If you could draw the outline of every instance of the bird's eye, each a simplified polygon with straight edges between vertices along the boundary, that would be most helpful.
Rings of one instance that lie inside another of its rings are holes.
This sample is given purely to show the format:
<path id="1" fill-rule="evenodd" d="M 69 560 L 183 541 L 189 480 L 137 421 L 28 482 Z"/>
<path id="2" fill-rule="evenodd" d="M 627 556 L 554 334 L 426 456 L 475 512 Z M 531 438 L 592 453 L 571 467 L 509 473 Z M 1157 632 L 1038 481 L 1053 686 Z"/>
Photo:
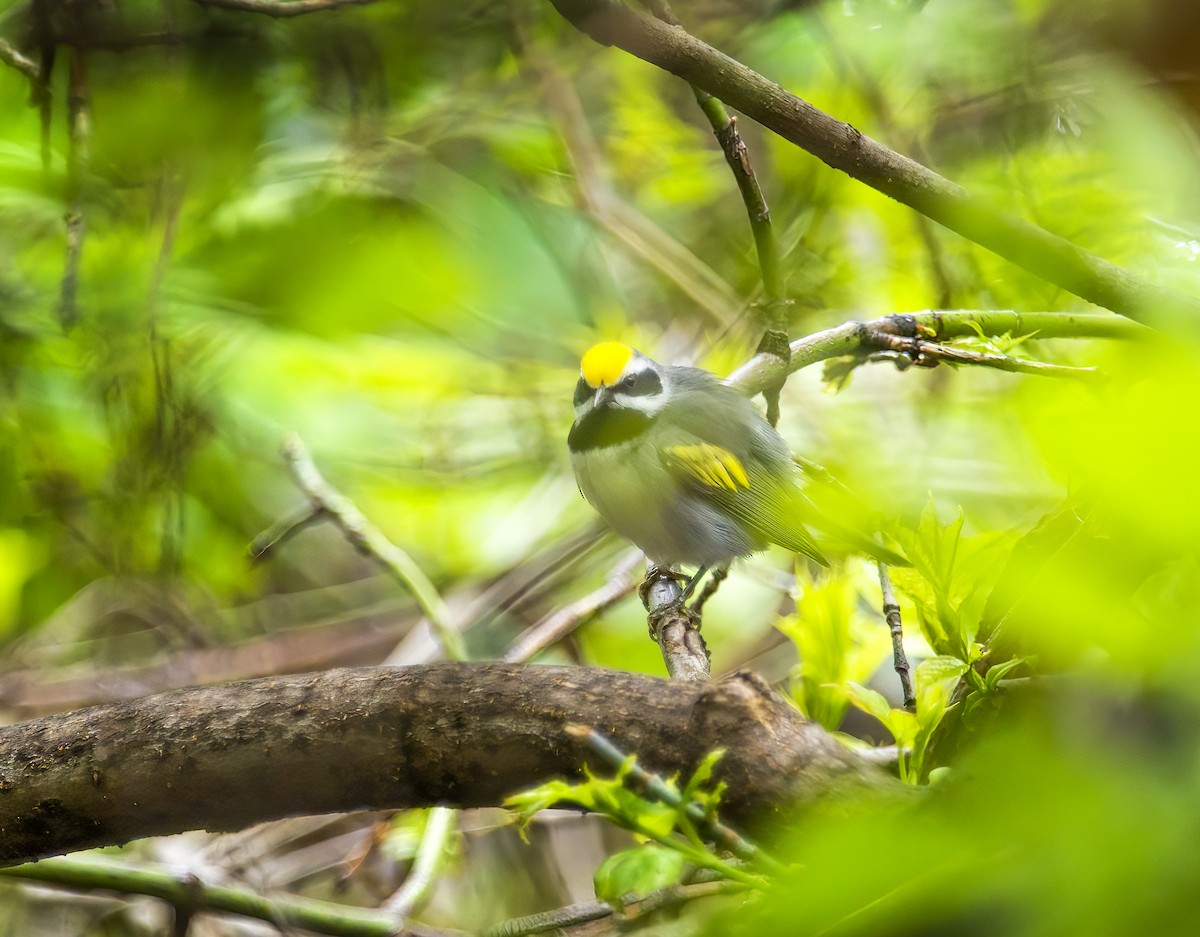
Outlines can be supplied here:
<path id="1" fill-rule="evenodd" d="M 593 395 L 592 389 L 585 379 L 581 377 L 577 383 L 574 395 L 574 406 L 579 406 Z"/>
<path id="2" fill-rule="evenodd" d="M 627 376 L 621 383 L 623 391 L 629 396 L 647 396 L 659 393 L 663 390 L 661 380 L 657 372 L 652 370 L 643 370 Z"/>

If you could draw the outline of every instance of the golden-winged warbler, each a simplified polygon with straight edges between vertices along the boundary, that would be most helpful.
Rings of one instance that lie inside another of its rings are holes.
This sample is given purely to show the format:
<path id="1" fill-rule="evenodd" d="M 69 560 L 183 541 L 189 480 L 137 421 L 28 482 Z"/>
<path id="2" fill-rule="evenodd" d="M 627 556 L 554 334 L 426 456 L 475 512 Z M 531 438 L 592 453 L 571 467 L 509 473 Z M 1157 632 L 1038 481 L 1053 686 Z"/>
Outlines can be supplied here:
<path id="1" fill-rule="evenodd" d="M 834 534 L 838 540 L 891 564 L 908 565 L 903 558 L 866 537 L 845 531 L 841 525 L 824 522 L 802 488 L 802 478 L 785 442 L 745 395 L 706 370 L 691 367 L 662 365 L 619 342 L 604 342 L 589 349 L 582 357 L 580 377 L 574 395 L 575 420 L 568 441 L 574 471 L 581 493 L 616 532 L 635 543 L 661 570 L 686 565 L 711 568 L 777 544 L 828 566 L 828 561 L 805 525 L 810 523 Z"/>

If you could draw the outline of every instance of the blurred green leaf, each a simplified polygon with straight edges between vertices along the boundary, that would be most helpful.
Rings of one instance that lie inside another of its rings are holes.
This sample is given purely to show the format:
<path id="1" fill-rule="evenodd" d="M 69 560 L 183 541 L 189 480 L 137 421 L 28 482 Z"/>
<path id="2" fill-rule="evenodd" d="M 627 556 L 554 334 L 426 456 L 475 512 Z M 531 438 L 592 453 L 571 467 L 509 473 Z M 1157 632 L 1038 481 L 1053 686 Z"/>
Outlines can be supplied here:
<path id="1" fill-rule="evenodd" d="M 628 900 L 639 899 L 656 890 L 679 882 L 686 871 L 686 860 L 679 852 L 653 843 L 648 843 L 610 855 L 597 870 L 594 877 L 596 898 L 619 906 Z"/>

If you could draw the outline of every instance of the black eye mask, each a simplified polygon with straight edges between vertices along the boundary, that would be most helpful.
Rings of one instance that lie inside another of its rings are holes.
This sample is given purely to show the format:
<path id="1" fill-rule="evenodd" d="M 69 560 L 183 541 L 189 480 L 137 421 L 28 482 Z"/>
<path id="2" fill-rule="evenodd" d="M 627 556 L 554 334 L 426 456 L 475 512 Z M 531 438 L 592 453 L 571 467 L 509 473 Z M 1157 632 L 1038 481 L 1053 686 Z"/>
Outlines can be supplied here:
<path id="1" fill-rule="evenodd" d="M 647 396 L 663 392 L 662 383 L 658 373 L 652 370 L 643 370 L 630 375 L 625 378 L 614 388 L 629 396 Z"/>

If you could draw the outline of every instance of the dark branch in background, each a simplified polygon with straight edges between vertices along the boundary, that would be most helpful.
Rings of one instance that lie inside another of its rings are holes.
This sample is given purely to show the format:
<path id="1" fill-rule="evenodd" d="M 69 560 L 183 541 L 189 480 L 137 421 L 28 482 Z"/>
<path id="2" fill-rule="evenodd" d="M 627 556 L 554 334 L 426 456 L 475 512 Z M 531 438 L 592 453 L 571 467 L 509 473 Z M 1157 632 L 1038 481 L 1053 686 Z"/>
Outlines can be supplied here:
<path id="1" fill-rule="evenodd" d="M 287 18 L 349 6 L 368 5 L 376 0 L 291 0 L 291 2 L 275 2 L 275 0 L 194 0 L 198 5 L 264 15 L 274 18 Z"/>
<path id="2" fill-rule="evenodd" d="M 67 182 L 68 207 L 65 218 L 66 226 L 66 260 L 61 284 L 58 313 L 61 326 L 68 331 L 79 319 L 77 300 L 79 272 L 85 233 L 85 221 L 83 207 L 83 175 L 88 167 L 91 132 L 86 71 L 86 52 L 73 48 L 69 52 L 68 96 L 67 103 L 68 140 Z"/>
<path id="3" fill-rule="evenodd" d="M 1169 310 L 1200 320 L 1200 299 L 1150 282 L 1010 213 L 1000 211 L 939 174 L 875 141 L 687 33 L 612 0 L 550 0 L 566 19 L 598 42 L 619 47 L 707 91 L 837 169 L 916 210 L 1033 273 L 1089 301 L 1135 319 L 1150 319 Z"/>
<path id="4" fill-rule="evenodd" d="M 882 611 L 891 635 L 894 665 L 901 683 L 904 709 L 910 712 L 916 712 L 916 701 L 909 663 L 904 650 L 901 611 L 895 596 L 886 564 L 879 562 L 878 572 L 882 595 Z"/>
<path id="5" fill-rule="evenodd" d="M 771 219 L 770 212 L 752 163 L 748 149 L 737 129 L 736 118 L 729 115 L 721 101 L 692 83 L 691 88 L 700 108 L 708 120 L 734 178 L 746 209 L 754 241 L 763 282 L 765 301 L 761 304 L 764 314 L 765 328 L 758 352 L 780 355 L 786 365 L 789 339 L 788 312 L 791 303 L 785 294 L 783 279 L 780 271 L 778 242 Z M 645 5 L 659 20 L 673 27 L 682 27 L 680 22 L 666 0 L 646 0 Z M 779 398 L 783 385 L 783 381 L 763 391 L 767 406 L 766 416 L 771 426 L 777 426 L 779 415 Z"/>
<path id="6" fill-rule="evenodd" d="M 755 817 L 773 815 L 771 808 L 798 798 L 804 801 L 857 786 L 891 789 L 891 782 L 798 713 L 757 677 L 742 673 L 715 683 L 687 683 L 599 669 L 492 664 L 445 663 L 423 667 L 355 669 L 190 689 L 33 720 L 0 729 L 0 863 L 17 863 L 59 853 L 192 829 L 232 830 L 284 816 L 436 805 L 468 807 L 499 805 L 509 795 L 551 776 L 580 777 L 585 763 L 595 758 L 586 744 L 564 731 L 568 722 L 603 725 L 621 749 L 638 754 L 643 766 L 662 774 L 692 774 L 711 748 L 727 748 L 715 776 L 728 784 L 721 810 L 729 822 L 753 832 Z"/>
<path id="7" fill-rule="evenodd" d="M 30 0 L 29 7 L 31 34 L 31 43 L 38 51 L 37 79 L 31 94 L 31 105 L 36 106 L 39 112 L 42 168 L 49 169 L 51 152 L 52 80 L 57 47 L 57 39 L 52 22 L 51 0 Z"/>

